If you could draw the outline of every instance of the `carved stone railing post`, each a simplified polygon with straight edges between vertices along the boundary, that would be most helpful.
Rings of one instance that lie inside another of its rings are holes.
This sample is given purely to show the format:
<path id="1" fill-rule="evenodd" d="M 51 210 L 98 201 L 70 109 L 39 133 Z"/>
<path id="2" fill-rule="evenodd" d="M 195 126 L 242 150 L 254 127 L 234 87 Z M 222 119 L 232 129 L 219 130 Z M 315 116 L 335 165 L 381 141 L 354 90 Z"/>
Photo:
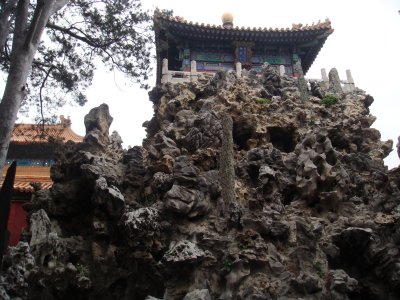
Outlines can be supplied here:
<path id="1" fill-rule="evenodd" d="M 353 78 L 350 70 L 346 70 L 347 84 L 346 83 L 347 87 L 347 91 L 349 92 L 353 92 L 355 90 L 355 86 Z"/>
<path id="2" fill-rule="evenodd" d="M 198 77 L 197 70 L 197 64 L 195 60 L 192 60 L 191 62 L 190 81 L 197 81 Z"/>
<path id="3" fill-rule="evenodd" d="M 241 77 L 242 75 L 242 66 L 241 62 L 237 62 L 236 65 L 236 71 L 237 77 Z"/>
<path id="4" fill-rule="evenodd" d="M 321 69 L 321 74 L 322 80 L 324 84 L 324 86 L 327 90 L 329 87 L 329 81 L 326 71 L 326 69 L 324 68 Z"/>
<path id="5" fill-rule="evenodd" d="M 169 73 L 168 66 L 168 59 L 164 58 L 162 61 L 162 74 L 161 83 L 171 82 L 171 74 Z"/>
<path id="6" fill-rule="evenodd" d="M 342 93 L 343 95 L 343 90 L 341 84 L 337 69 L 336 68 L 332 68 L 329 73 L 329 90 L 335 94 L 341 95 Z"/>
<path id="7" fill-rule="evenodd" d="M 305 80 L 302 68 L 300 61 L 297 61 L 295 64 L 295 71 L 298 75 L 298 79 L 297 77 L 298 82 L 298 86 L 300 93 L 301 100 L 304 101 L 308 100 L 308 88 L 307 81 Z"/>
<path id="8" fill-rule="evenodd" d="M 233 144 L 233 122 L 231 117 L 225 112 L 222 116 L 222 129 L 223 133 L 222 140 L 222 144 L 220 152 L 220 161 L 219 174 L 222 191 L 223 206 L 223 210 L 222 214 L 228 217 L 228 224 L 235 227 L 240 225 L 240 219 L 242 214 L 240 206 L 236 199 L 235 188 L 235 172 L 234 167 Z"/>
<path id="9" fill-rule="evenodd" d="M 281 76 L 285 75 L 285 69 L 284 65 L 279 65 L 279 75 Z"/>

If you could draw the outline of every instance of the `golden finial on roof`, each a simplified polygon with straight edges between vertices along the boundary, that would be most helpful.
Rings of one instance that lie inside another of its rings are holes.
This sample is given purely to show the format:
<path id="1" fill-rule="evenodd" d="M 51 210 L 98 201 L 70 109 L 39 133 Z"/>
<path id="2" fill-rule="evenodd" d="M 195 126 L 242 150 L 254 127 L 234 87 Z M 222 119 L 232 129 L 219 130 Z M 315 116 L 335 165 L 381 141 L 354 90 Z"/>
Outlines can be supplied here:
<path id="1" fill-rule="evenodd" d="M 227 29 L 229 29 L 233 28 L 233 16 L 232 14 L 227 12 L 228 13 L 224 13 L 222 16 L 223 27 Z"/>

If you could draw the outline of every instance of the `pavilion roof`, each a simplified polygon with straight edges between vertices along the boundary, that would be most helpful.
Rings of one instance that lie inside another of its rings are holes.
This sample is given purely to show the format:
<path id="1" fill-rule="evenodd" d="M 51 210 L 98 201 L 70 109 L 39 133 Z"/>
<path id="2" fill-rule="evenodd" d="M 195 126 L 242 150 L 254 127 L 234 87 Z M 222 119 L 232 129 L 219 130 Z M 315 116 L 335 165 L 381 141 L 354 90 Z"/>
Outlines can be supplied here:
<path id="1" fill-rule="evenodd" d="M 241 27 L 225 28 L 221 25 L 200 24 L 187 21 L 180 17 L 172 17 L 156 12 L 154 18 L 155 27 L 162 31 L 166 31 L 170 34 L 184 38 L 205 40 L 226 41 L 224 42 L 237 41 L 250 41 L 266 43 L 276 46 L 295 46 L 304 52 L 301 56 L 302 60 L 303 71 L 307 72 L 327 38 L 333 31 L 329 19 L 311 25 L 293 24 L 291 28 L 283 28 Z"/>
<path id="2" fill-rule="evenodd" d="M 66 142 L 70 140 L 76 143 L 83 142 L 83 137 L 73 132 L 70 126 L 71 124 L 68 119 L 61 118 L 61 123 L 52 125 L 30 124 L 16 124 L 12 134 L 11 143 L 18 144 L 46 143 L 49 141 L 49 138 L 53 138 L 62 142 Z"/>

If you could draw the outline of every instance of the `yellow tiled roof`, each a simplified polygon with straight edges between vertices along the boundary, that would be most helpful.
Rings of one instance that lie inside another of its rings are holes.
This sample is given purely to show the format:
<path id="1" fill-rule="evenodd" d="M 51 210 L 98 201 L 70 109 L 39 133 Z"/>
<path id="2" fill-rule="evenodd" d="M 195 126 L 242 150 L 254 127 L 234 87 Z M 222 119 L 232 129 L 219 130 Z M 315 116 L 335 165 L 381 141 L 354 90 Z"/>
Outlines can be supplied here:
<path id="1" fill-rule="evenodd" d="M 66 142 L 70 140 L 77 143 L 83 141 L 83 137 L 73 132 L 71 128 L 67 125 L 60 123 L 62 124 L 49 125 L 27 124 L 16 124 L 14 128 L 11 140 L 11 143 L 19 144 L 40 143 L 47 143 L 51 137 L 62 141 L 62 142 Z"/>
<path id="2" fill-rule="evenodd" d="M 30 183 L 37 182 L 41 184 L 41 189 L 48 189 L 53 185 L 52 181 L 50 177 L 50 167 L 26 166 L 17 166 L 15 179 L 14 186 L 14 191 L 19 192 L 30 193 L 34 192 L 34 190 Z M 6 166 L 3 171 L 2 177 L 2 181 L 3 181 L 7 171 L 8 167 Z"/>

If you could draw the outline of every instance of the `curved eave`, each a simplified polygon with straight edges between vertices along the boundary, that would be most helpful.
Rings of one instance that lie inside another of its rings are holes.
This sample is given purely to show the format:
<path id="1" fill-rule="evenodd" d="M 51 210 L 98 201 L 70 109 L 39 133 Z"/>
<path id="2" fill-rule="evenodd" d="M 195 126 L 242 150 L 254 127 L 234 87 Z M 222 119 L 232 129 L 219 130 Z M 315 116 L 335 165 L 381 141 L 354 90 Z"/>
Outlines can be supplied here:
<path id="1" fill-rule="evenodd" d="M 333 28 L 329 33 L 329 34 L 324 37 L 325 38 L 320 39 L 318 44 L 314 47 L 309 48 L 306 55 L 302 58 L 302 65 L 304 74 L 306 74 L 312 65 L 316 58 L 326 41 L 328 37 L 333 31 Z"/>
<path id="2" fill-rule="evenodd" d="M 209 25 L 188 23 L 188 22 L 172 20 L 167 18 L 155 18 L 154 24 L 155 24 L 156 31 L 167 31 L 171 34 L 184 38 L 191 38 L 211 40 L 220 40 L 232 41 L 240 39 L 244 41 L 248 40 L 254 41 L 274 43 L 280 44 L 285 43 L 297 43 L 309 40 L 313 38 L 333 32 L 329 21 L 327 21 L 318 25 L 308 26 L 294 29 L 284 28 L 252 28 L 236 27 L 231 29 L 227 29 L 220 26 L 213 26 Z"/>

